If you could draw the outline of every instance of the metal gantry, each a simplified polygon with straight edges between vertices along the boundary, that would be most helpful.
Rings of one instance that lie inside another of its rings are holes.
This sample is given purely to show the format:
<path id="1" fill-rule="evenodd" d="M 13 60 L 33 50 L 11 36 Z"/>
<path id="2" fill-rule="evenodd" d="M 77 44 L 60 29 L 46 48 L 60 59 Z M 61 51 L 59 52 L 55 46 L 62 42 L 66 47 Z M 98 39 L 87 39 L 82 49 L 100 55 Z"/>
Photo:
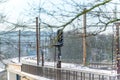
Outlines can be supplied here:
<path id="1" fill-rule="evenodd" d="M 117 56 L 116 57 L 117 65 L 117 69 L 116 67 L 117 71 L 117 74 L 120 74 L 120 55 L 119 42 L 119 32 L 120 22 L 116 22 L 118 23 L 115 23 L 116 28 L 116 32 L 115 41 L 116 51 L 115 51 Z M 120 76 L 118 76 L 118 79 L 120 79 Z"/>

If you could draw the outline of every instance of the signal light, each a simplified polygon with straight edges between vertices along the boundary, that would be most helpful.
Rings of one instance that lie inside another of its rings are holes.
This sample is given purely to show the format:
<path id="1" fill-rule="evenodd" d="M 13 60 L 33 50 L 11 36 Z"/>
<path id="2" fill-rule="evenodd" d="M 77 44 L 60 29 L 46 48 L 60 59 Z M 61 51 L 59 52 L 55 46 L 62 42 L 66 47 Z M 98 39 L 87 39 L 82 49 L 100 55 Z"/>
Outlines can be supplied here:
<path id="1" fill-rule="evenodd" d="M 60 28 L 57 32 L 57 43 L 59 46 L 63 46 L 63 30 L 61 29 Z"/>

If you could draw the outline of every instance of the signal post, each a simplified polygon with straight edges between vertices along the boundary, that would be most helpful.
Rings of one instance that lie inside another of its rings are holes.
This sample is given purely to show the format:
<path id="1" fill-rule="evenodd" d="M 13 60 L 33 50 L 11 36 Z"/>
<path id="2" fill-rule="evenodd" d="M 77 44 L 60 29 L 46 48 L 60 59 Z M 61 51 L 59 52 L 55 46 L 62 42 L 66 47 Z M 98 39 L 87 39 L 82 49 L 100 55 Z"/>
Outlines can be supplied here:
<path id="1" fill-rule="evenodd" d="M 57 80 L 61 80 L 61 69 L 60 71 L 61 65 L 61 48 L 63 45 L 63 30 L 61 29 L 60 28 L 57 32 L 57 42 L 54 46 L 58 48 L 58 52 L 57 61 L 57 68 L 59 68 L 57 71 Z M 55 55 L 55 57 L 56 57 L 56 56 Z"/>

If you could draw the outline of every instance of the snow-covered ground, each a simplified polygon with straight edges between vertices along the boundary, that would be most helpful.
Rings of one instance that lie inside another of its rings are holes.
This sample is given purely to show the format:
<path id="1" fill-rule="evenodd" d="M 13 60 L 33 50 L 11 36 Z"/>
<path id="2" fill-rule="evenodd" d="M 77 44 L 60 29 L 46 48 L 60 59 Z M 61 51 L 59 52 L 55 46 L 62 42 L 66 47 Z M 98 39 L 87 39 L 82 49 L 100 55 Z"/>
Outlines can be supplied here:
<path id="1" fill-rule="evenodd" d="M 109 70 L 95 69 L 91 68 L 80 65 L 76 64 L 68 63 L 63 63 L 61 64 L 62 68 L 65 68 L 75 70 L 86 71 L 96 73 L 106 74 L 111 75 L 113 75 L 111 74 L 116 75 L 117 74 L 116 70 Z M 24 63 L 36 64 L 37 62 L 36 57 L 34 56 L 30 56 L 28 57 L 23 57 L 21 58 L 21 62 Z M 46 62 L 43 64 L 47 67 L 56 67 L 56 64 L 58 63 L 54 62 Z M 18 63 L 18 58 L 15 58 L 11 59 L 11 62 L 16 63 Z M 41 66 L 41 61 L 40 64 Z"/>
<path id="2" fill-rule="evenodd" d="M 78 71 L 78 70 L 82 72 L 87 72 L 85 73 L 89 72 L 88 73 L 100 74 L 108 76 L 110 75 L 111 76 L 117 76 L 117 71 L 115 70 L 109 70 L 95 69 L 91 68 L 76 64 L 68 63 L 63 63 L 61 64 L 63 69 L 69 69 L 74 71 Z M 36 57 L 34 56 L 31 56 L 27 57 L 22 57 L 21 59 L 21 63 L 33 64 L 37 64 Z M 44 63 L 45 67 L 56 67 L 56 62 L 46 62 Z M 18 60 L 18 58 L 14 58 L 10 60 L 12 61 L 11 62 L 15 63 L 19 63 Z M 44 80 L 48 80 L 46 79 L 41 79 Z M 41 66 L 41 61 L 40 64 Z"/>

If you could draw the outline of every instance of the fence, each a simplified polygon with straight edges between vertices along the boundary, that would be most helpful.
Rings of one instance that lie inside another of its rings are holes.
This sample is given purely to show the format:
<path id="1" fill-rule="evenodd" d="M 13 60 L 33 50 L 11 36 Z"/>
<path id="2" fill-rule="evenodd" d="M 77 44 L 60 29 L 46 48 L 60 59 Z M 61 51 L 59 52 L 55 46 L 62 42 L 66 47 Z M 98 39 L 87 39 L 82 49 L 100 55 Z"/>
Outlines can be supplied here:
<path id="1" fill-rule="evenodd" d="M 54 80 L 117 80 L 116 77 L 117 76 L 103 74 L 90 72 L 82 71 L 73 70 L 65 69 L 52 68 L 36 66 L 34 65 L 22 64 L 21 70 L 24 72 L 39 76 L 40 76 Z"/>
<path id="2" fill-rule="evenodd" d="M 105 63 L 95 62 L 91 62 L 90 64 L 89 62 L 89 67 L 96 68 L 107 69 L 112 68 L 110 69 L 115 69 L 115 64 L 109 63 Z"/>

